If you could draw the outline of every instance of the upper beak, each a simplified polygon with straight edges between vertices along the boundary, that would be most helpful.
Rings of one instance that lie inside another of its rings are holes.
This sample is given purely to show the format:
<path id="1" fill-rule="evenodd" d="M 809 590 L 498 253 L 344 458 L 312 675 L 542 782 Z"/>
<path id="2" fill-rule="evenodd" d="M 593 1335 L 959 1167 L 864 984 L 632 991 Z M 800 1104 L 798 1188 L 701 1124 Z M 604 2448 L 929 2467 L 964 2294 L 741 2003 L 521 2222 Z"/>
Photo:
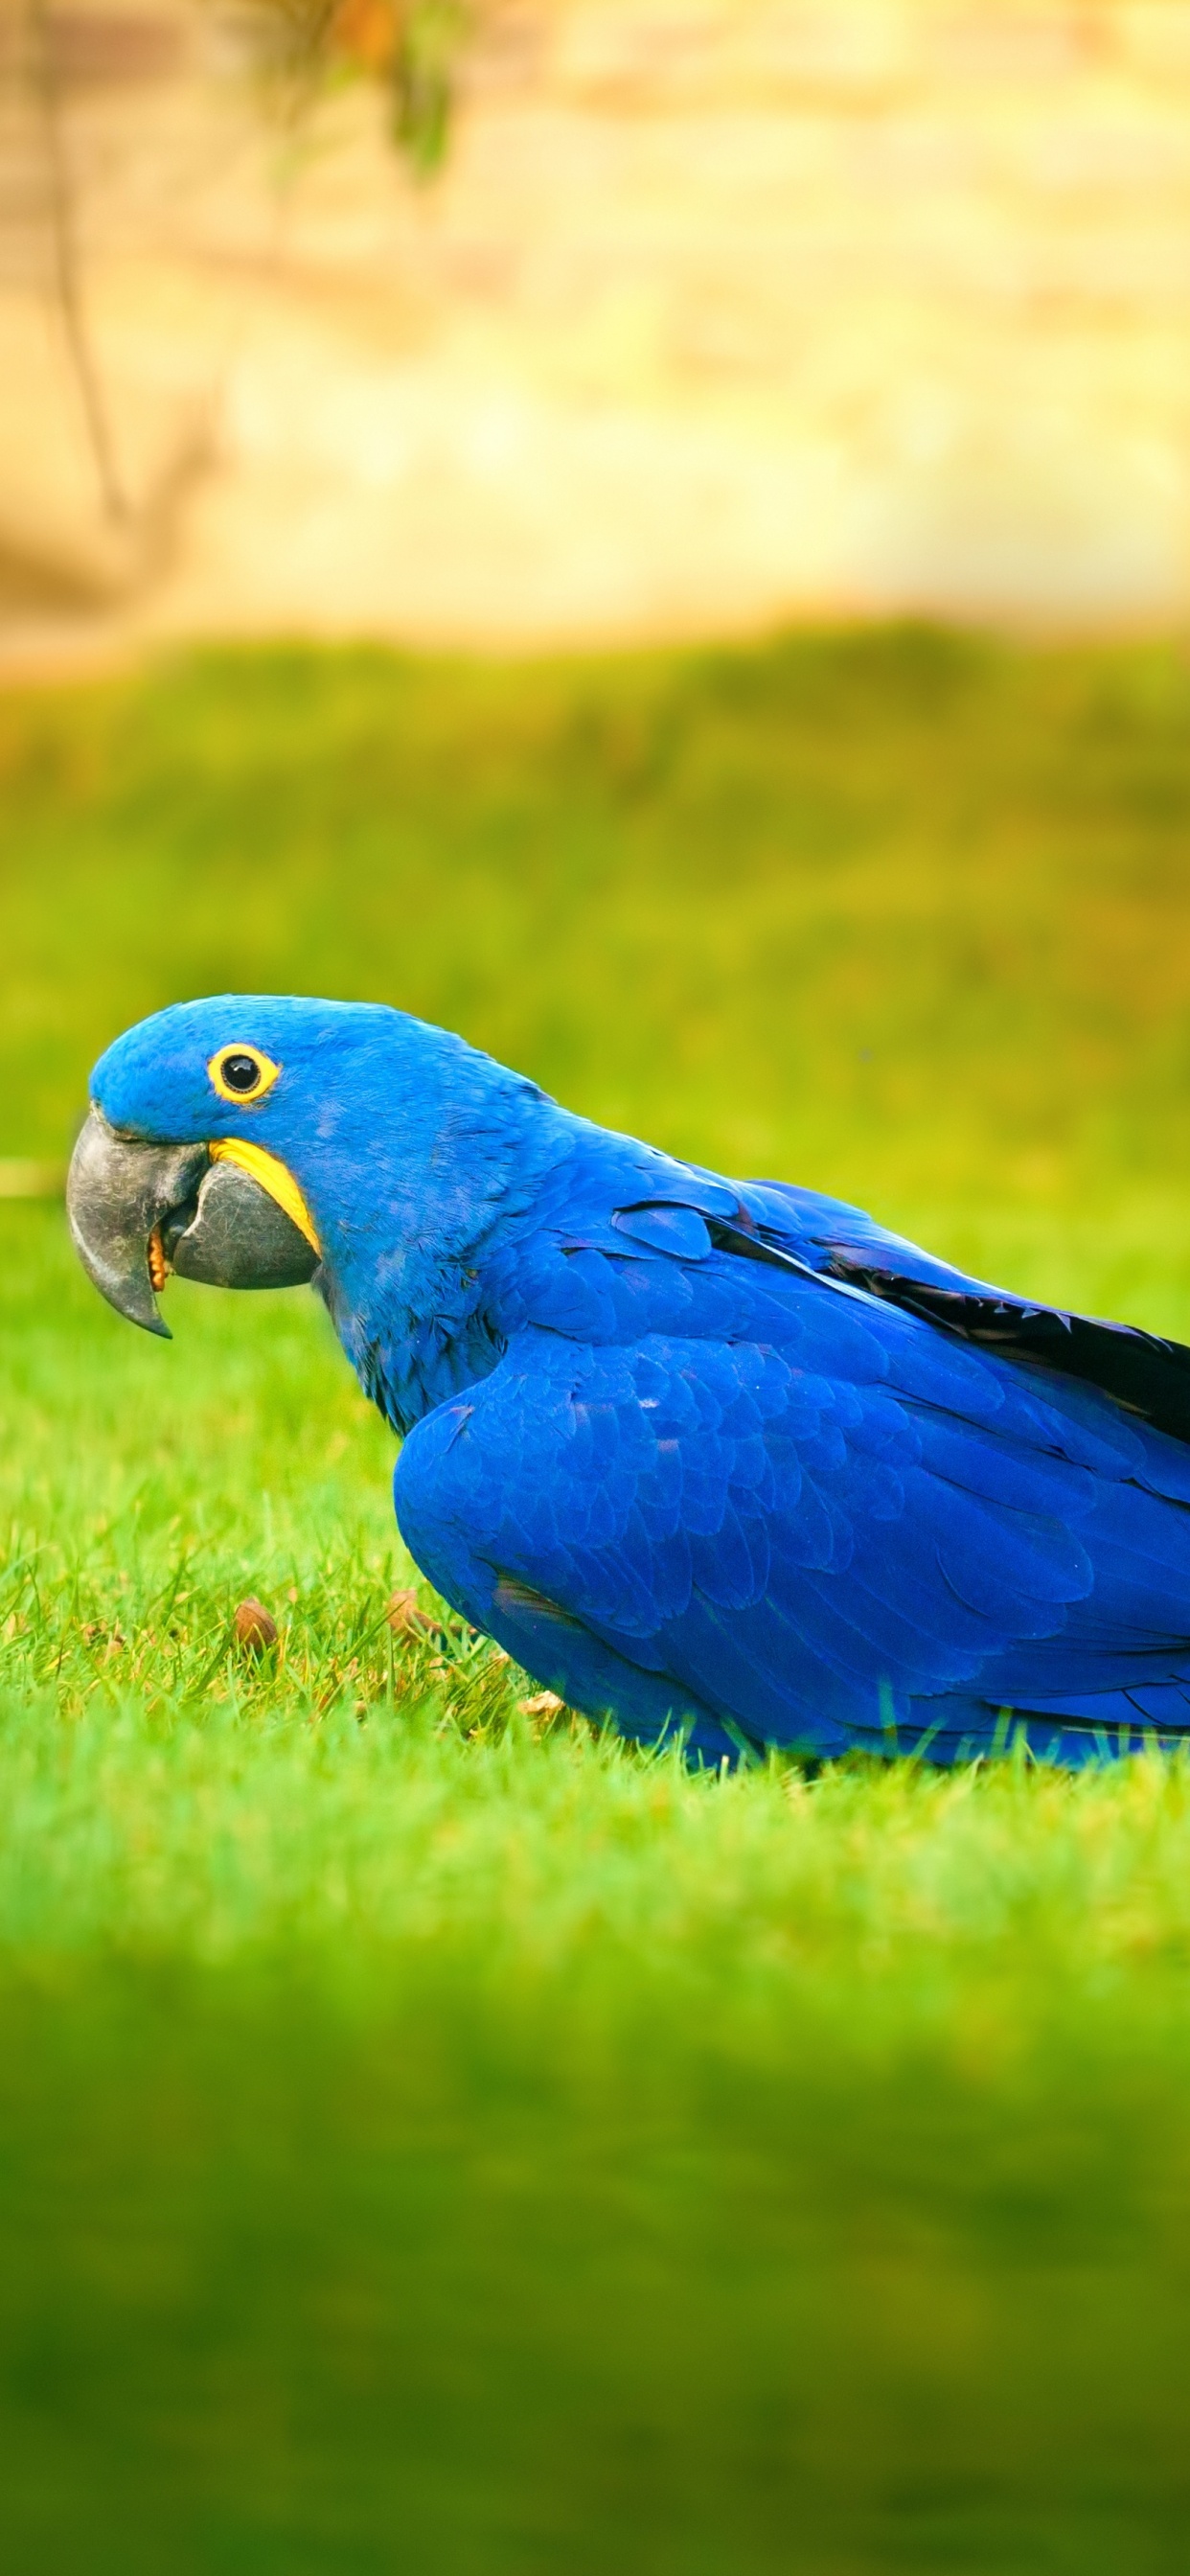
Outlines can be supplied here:
<path id="1" fill-rule="evenodd" d="M 266 1187 L 237 1161 L 213 1158 L 206 1145 L 155 1147 L 121 1137 L 93 1107 L 76 1144 L 67 1181 L 67 1208 L 72 1237 L 86 1271 L 107 1301 L 128 1319 L 165 1338 L 171 1337 L 157 1307 L 155 1290 L 162 1285 L 168 1268 L 211 1284 L 250 1288 L 299 1284 L 312 1278 L 320 1260 L 316 1247 Z M 271 1158 L 257 1155 L 258 1166 L 268 1167 Z"/>

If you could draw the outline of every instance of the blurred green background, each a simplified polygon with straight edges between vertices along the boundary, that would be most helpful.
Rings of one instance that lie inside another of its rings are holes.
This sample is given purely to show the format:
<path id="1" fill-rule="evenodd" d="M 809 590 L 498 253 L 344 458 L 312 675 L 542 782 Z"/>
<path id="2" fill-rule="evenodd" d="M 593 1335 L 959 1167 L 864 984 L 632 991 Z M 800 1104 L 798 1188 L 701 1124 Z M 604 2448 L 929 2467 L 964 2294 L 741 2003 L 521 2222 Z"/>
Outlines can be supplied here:
<path id="1" fill-rule="evenodd" d="M 0 1637 L 0 2528 L 8 2566 L 108 2571 L 636 2570 L 698 2576 L 804 2570 L 1180 2571 L 1189 2504 L 1182 2394 L 1190 2351 L 1190 1775 L 1155 1759 L 1072 1783 L 1009 1765 L 941 1781 L 906 1767 L 699 1779 L 521 1705 L 532 1689 L 455 1623 L 395 1642 L 383 1615 L 391 1583 L 414 1580 L 391 1525 L 388 1434 L 365 1410 L 311 1298 L 221 1298 L 171 1283 L 171 1350 L 120 1325 L 75 1271 L 54 1206 L 0 1207 Z M 232 987 L 375 995 L 450 1023 L 591 1114 L 729 1170 L 780 1173 L 857 1199 L 992 1277 L 1190 1336 L 1190 951 L 1186 939 L 1190 665 L 1178 644 L 1033 652 L 909 627 L 603 663 L 469 667 L 360 650 L 221 652 L 1 700 L 0 1143 L 7 1154 L 65 1154 L 95 1053 L 127 1021 L 178 995 Z M 235 1656 L 227 1619 L 248 1590 L 273 1606 L 283 1644 L 257 1667 Z"/>
<path id="2" fill-rule="evenodd" d="M 1055 1216 L 1090 1259 L 1102 1218 L 1145 1205 L 1135 1243 L 1178 1235 L 1190 1130 L 1190 956 L 1184 935 L 1190 669 L 1180 644 L 1038 653 L 914 627 L 792 637 L 769 647 L 526 667 L 419 662 L 375 650 L 214 652 L 86 689 L 10 693 L 0 708 L 4 913 L 0 1047 L 7 1151 L 62 1151 L 85 1104 L 87 1066 L 117 1028 L 177 995 L 236 988 L 368 993 L 456 1027 L 593 1116 L 734 1171 L 778 1171 L 927 1225 L 952 1247 L 994 1207 L 1027 1261 L 1050 1269 Z M 1102 1244 L 1105 1296 L 1132 1289 Z"/>

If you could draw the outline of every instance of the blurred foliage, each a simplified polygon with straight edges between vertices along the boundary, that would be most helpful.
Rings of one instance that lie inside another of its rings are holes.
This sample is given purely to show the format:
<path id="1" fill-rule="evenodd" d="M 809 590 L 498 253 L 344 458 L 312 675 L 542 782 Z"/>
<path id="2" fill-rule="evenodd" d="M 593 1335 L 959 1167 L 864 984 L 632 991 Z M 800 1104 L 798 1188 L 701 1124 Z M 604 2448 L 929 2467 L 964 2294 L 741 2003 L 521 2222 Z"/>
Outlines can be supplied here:
<path id="1" fill-rule="evenodd" d="M 389 131 L 420 176 L 428 177 L 443 161 L 448 143 L 458 61 L 472 28 L 469 0 L 235 0 L 230 16 L 246 45 L 272 109 L 291 125 L 306 113 L 319 95 L 346 77 L 363 77 L 378 85 L 386 99 Z"/>
<path id="2" fill-rule="evenodd" d="M 1006 1259 L 1021 1285 L 1061 1293 L 1064 1261 L 1076 1260 L 1102 1304 L 1158 1320 L 1152 1254 L 1190 1290 L 1190 947 L 1185 936 L 1190 815 L 1190 667 L 1176 644 L 1032 654 L 974 638 L 896 630 L 794 637 L 763 648 L 490 669 L 361 649 L 199 653 L 133 676 L 0 700 L 0 1150 L 63 1151 L 85 1103 L 87 1067 L 120 1025 L 181 994 L 237 987 L 373 995 L 452 1025 L 590 1114 L 727 1170 L 781 1173 L 875 1206 L 981 1269 Z"/>

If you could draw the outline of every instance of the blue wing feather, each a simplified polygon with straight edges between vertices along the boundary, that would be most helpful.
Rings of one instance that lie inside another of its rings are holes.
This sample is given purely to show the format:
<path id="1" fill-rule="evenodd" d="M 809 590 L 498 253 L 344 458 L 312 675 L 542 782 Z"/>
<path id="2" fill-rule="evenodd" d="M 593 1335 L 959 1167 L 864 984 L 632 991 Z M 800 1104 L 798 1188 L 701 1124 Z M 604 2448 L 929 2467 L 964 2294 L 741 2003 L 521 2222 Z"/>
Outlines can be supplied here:
<path id="1" fill-rule="evenodd" d="M 1093 1385 L 972 1342 L 860 1283 L 861 1267 L 964 1296 L 986 1292 L 836 1203 L 768 1184 L 732 1186 L 688 1172 L 679 1191 L 576 1210 L 507 1266 L 505 1357 L 465 1402 L 443 1404 L 411 1434 L 397 1468 L 397 1508 L 409 1543 L 445 1592 L 581 1706 L 609 1708 L 645 1737 L 682 1720 L 713 1759 L 745 1740 L 834 1751 L 847 1744 L 926 1740 L 935 1760 L 993 1741 L 1006 1705 L 1022 1713 L 1041 1752 L 1082 1759 L 1114 1730 L 1190 1732 L 1190 1450 Z"/>

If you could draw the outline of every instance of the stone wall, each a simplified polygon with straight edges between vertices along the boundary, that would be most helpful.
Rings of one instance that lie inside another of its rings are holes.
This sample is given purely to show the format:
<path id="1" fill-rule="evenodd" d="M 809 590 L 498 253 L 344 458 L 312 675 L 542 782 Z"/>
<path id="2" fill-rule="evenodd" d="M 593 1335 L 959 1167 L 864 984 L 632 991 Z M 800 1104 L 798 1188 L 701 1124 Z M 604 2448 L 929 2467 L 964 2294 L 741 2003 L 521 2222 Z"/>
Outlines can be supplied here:
<path id="1" fill-rule="evenodd" d="M 97 528 L 84 449 L 32 286 L 10 280 L 0 319 L 27 398 L 0 423 L 0 530 L 19 514 L 126 570 L 143 627 L 308 626 L 512 642 L 729 628 L 805 612 L 923 608 L 970 616 L 1099 624 L 1181 617 L 1190 591 L 1190 0 L 518 0 L 483 17 L 447 176 L 427 192 L 394 163 L 369 96 L 340 99 L 280 162 L 222 56 L 185 47 L 171 68 L 79 85 L 68 105 L 96 324 L 130 489 L 188 495 L 152 545 Z"/>

